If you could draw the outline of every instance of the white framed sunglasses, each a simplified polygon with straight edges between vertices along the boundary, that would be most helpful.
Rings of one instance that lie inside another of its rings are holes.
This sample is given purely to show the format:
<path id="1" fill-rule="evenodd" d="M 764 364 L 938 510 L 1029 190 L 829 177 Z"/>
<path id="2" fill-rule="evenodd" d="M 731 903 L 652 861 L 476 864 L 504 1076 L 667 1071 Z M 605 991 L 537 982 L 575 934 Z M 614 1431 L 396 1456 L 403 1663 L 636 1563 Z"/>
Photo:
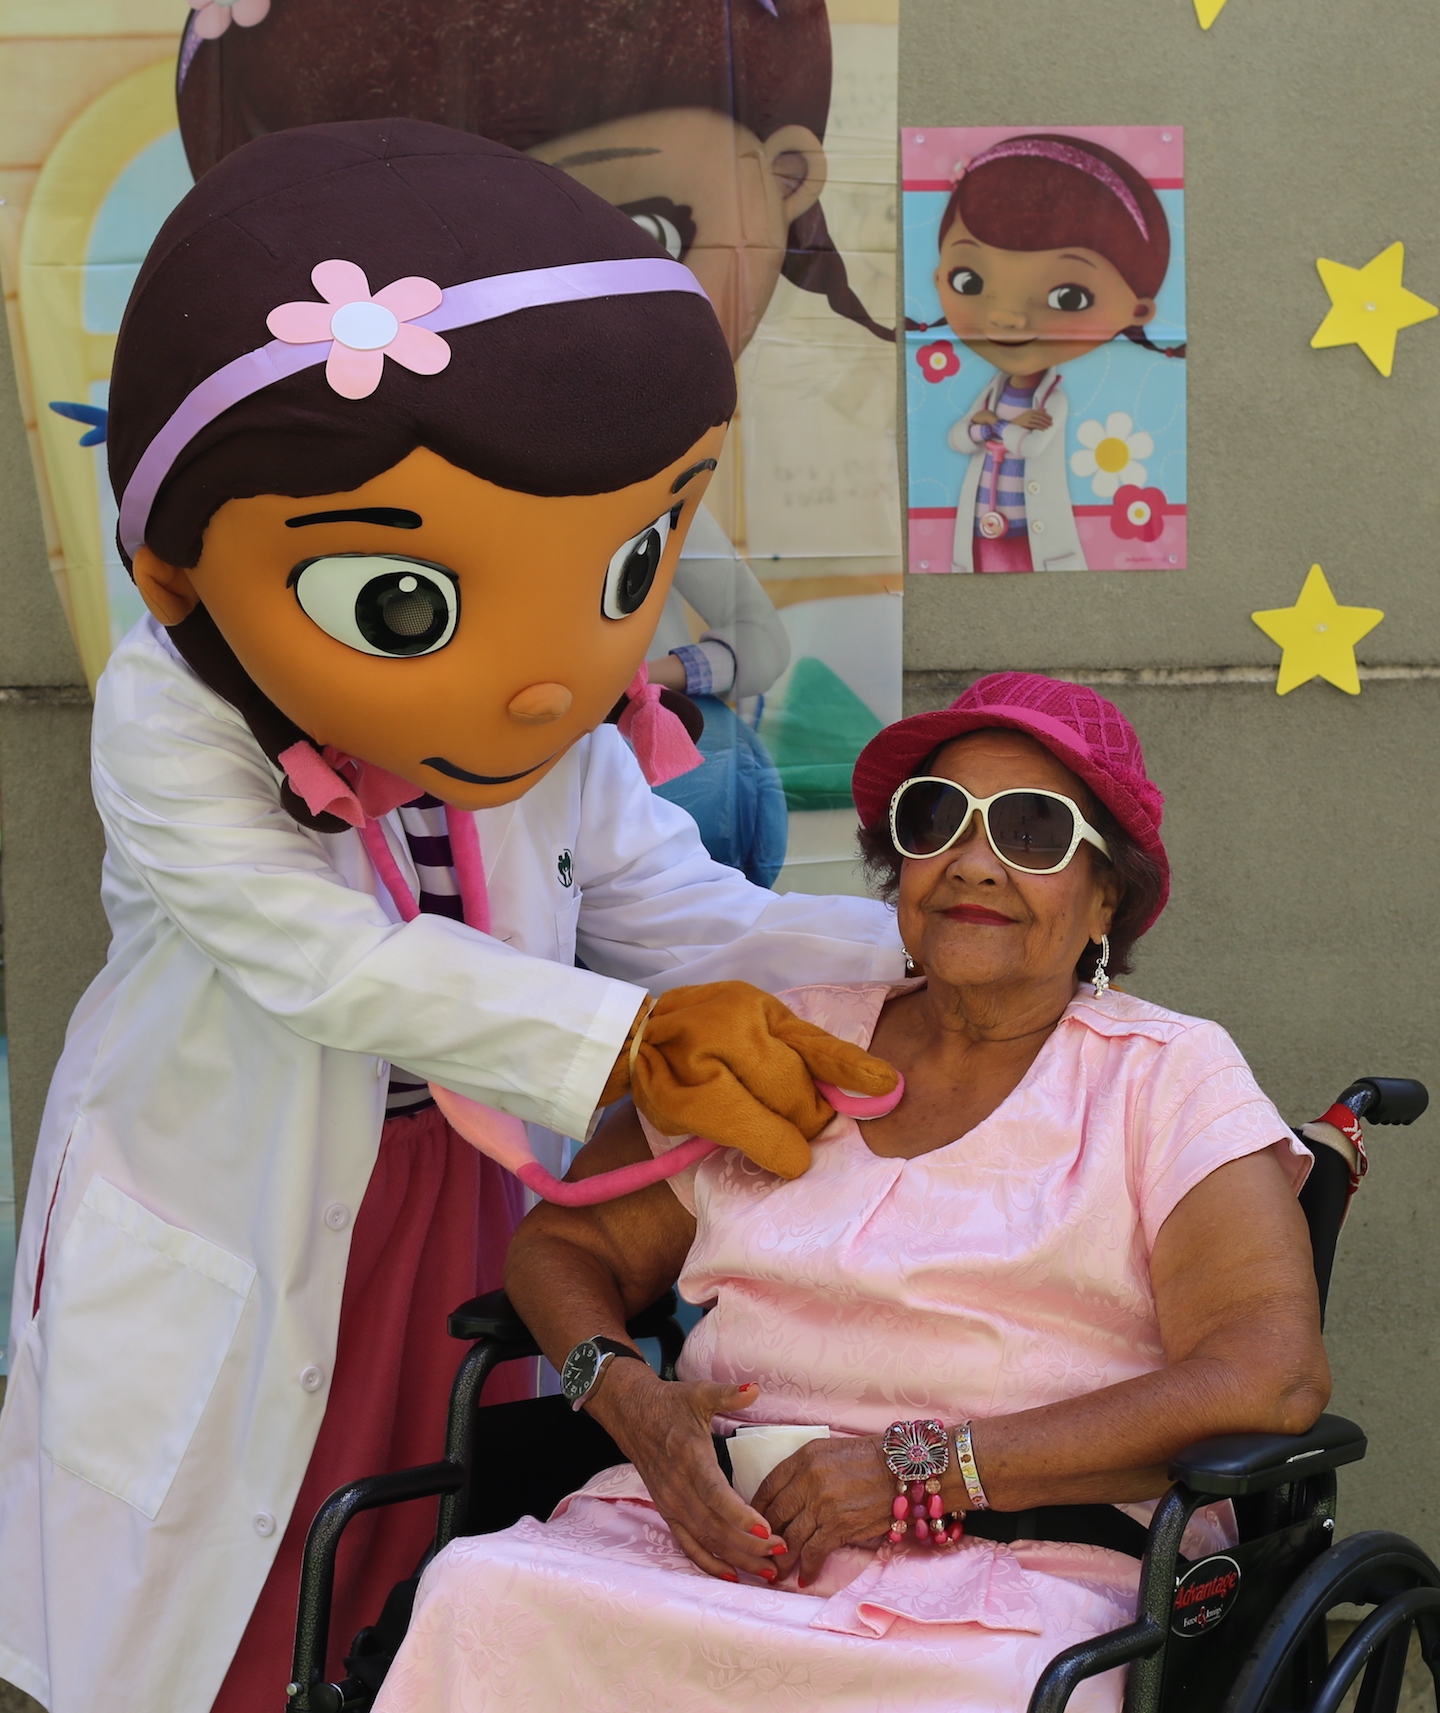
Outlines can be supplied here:
<path id="1" fill-rule="evenodd" d="M 1024 873 L 1051 874 L 1060 872 L 1070 863 L 1081 842 L 1088 842 L 1109 860 L 1111 854 L 1103 836 L 1087 821 L 1076 803 L 1062 794 L 1037 788 L 1010 789 L 979 799 L 950 779 L 919 775 L 903 782 L 892 796 L 888 817 L 892 842 L 900 855 L 919 860 L 944 853 L 962 838 L 977 812 L 992 850 L 1006 866 Z"/>

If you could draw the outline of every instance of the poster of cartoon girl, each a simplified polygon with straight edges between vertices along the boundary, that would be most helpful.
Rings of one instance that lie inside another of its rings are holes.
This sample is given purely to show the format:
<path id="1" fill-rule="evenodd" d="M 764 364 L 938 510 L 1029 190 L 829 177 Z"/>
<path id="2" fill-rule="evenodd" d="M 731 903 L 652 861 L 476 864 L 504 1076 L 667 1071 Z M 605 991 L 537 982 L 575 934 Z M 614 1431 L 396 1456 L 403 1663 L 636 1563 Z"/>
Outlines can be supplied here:
<path id="1" fill-rule="evenodd" d="M 1183 146 L 1180 128 L 1093 127 L 1046 131 L 955 129 L 903 133 L 910 485 L 910 571 L 998 573 L 1058 570 L 1176 568 L 1185 564 L 1185 348 L 1183 284 Z"/>

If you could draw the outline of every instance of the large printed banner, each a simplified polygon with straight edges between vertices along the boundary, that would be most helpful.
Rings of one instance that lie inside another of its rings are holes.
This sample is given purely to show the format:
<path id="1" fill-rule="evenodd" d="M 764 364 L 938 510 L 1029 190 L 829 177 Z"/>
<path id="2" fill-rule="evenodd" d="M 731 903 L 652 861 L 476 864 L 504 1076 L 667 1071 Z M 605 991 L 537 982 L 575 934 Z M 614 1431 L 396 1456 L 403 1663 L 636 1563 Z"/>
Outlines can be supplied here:
<path id="1" fill-rule="evenodd" d="M 699 642 L 722 673 L 705 710 L 715 754 L 702 772 L 708 800 L 686 800 L 710 843 L 759 878 L 812 891 L 855 887 L 848 775 L 857 748 L 900 709 L 899 510 L 894 444 L 896 0 L 636 0 L 396 0 L 382 8 L 336 0 L 79 0 L 0 0 L 0 265 L 57 580 L 90 681 L 141 609 L 118 552 L 101 435 L 114 340 L 139 263 L 166 215 L 199 173 L 253 136 L 291 125 L 399 113 L 472 129 L 552 162 L 622 208 L 702 279 L 738 362 L 741 406 L 716 482 L 661 624 L 656 653 Z"/>
<path id="2" fill-rule="evenodd" d="M 1180 127 L 916 128 L 903 132 L 909 571 L 919 573 L 1181 568 L 1186 564 L 1186 470 L 1183 139 Z"/>

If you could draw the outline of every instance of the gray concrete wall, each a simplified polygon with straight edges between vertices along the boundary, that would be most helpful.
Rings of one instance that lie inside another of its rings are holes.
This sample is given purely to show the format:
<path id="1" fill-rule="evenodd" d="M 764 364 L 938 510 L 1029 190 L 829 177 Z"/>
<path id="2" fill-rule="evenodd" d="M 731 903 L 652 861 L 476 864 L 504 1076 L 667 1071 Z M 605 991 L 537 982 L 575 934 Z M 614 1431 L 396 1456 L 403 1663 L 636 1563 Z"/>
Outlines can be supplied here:
<path id="1" fill-rule="evenodd" d="M 1308 342 L 1329 306 L 1314 267 L 1318 255 L 1359 266 L 1397 238 L 1406 244 L 1406 286 L 1440 301 L 1440 245 L 1432 182 L 1440 131 L 1433 91 L 1440 57 L 1430 0 L 1388 0 L 1360 9 L 1340 0 L 1232 0 L 1208 35 L 1197 28 L 1190 0 L 1087 0 L 1086 5 L 906 0 L 901 13 L 900 122 L 906 126 L 1115 124 L 1184 125 L 1187 181 L 1190 570 L 991 578 L 914 576 L 906 584 L 907 704 L 940 706 L 981 671 L 1025 667 L 1097 683 L 1133 717 L 1168 802 L 1166 831 L 1175 866 L 1174 903 L 1145 944 L 1132 987 L 1156 1001 L 1218 1019 L 1234 1034 L 1267 1089 L 1296 1122 L 1314 1115 L 1356 1074 L 1419 1075 L 1440 1095 L 1436 963 L 1440 873 L 1429 859 L 1440 799 L 1440 596 L 1435 529 L 1440 506 L 1440 320 L 1401 333 L 1393 377 L 1384 380 L 1356 347 L 1312 352 Z M 1372 1132 L 1374 1167 L 1341 1241 L 1328 1332 L 1339 1410 L 1365 1423 L 1370 1458 L 1342 1476 L 1341 1528 L 1394 1527 L 1440 1550 L 1432 1465 L 1440 1390 L 1440 1254 L 1431 1234 L 1440 1200 L 1440 1128 L 1430 1116 L 1410 1130 Z M 1273 688 L 1277 651 L 1247 617 L 1253 609 L 1290 605 L 1317 560 L 1343 603 L 1381 607 L 1389 616 L 1358 648 L 1365 687 L 1354 699 L 1318 681 L 1278 699 Z"/>
<path id="2" fill-rule="evenodd" d="M 3 811 L 0 869 L 5 925 L 5 995 L 10 1057 L 11 1107 L 17 1213 L 22 1209 L 47 1086 L 74 1004 L 104 959 L 108 934 L 98 894 L 103 839 L 90 795 L 88 760 L 90 701 L 47 557 L 4 317 L 0 315 L 0 807 Z M 0 1681 L 0 1713 L 38 1713 L 37 1704 L 12 1685 Z"/>
<path id="3" fill-rule="evenodd" d="M 108 933 L 97 893 L 103 841 L 90 793 L 88 755 L 90 699 L 48 563 L 6 328 L 0 317 L 0 803 L 4 803 L 0 871 L 4 902 L 7 1020 L 10 1046 L 11 1110 L 18 1213 L 23 1201 L 48 1082 L 73 1006 L 104 959 Z"/>

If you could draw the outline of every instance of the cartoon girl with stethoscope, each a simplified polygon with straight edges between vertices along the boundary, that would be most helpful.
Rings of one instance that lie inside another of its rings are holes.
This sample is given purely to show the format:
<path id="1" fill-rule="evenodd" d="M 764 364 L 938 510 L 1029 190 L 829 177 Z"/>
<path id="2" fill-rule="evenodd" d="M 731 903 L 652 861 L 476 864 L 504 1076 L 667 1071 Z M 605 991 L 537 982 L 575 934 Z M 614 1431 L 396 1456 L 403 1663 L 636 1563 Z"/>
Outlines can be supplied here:
<path id="1" fill-rule="evenodd" d="M 961 170 L 940 225 L 940 260 L 934 276 L 946 323 L 962 342 L 999 371 L 951 431 L 947 443 L 969 461 L 957 508 L 952 571 L 1011 572 L 1087 568 L 1069 499 L 1065 459 L 1066 400 L 1060 367 L 1122 335 L 1154 351 L 1144 329 L 1153 319 L 1170 258 L 1170 229 L 1156 192 L 1133 166 L 1101 145 L 1061 135 L 1036 134 L 1009 138 L 984 151 Z M 1183 358 L 1183 345 L 1163 353 Z"/>

